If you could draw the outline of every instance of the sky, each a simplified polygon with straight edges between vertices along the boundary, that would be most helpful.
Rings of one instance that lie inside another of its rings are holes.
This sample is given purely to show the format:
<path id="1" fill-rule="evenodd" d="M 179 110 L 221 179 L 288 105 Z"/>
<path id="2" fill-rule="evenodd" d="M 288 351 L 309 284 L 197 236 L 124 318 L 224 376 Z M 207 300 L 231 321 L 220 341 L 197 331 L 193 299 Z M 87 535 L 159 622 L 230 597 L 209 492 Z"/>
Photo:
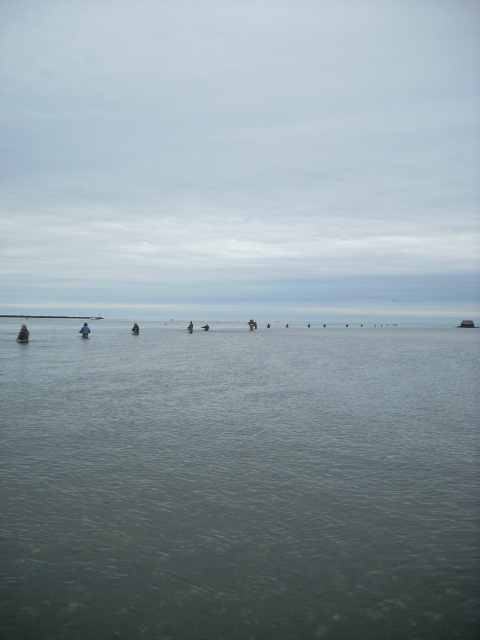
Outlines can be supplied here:
<path id="1" fill-rule="evenodd" d="M 105 317 L 239 319 L 347 319 L 441 322 L 480 319 L 478 174 L 479 10 L 476 0 L 105 0 L 21 0 L 0 3 L 0 314 L 101 315 Z"/>

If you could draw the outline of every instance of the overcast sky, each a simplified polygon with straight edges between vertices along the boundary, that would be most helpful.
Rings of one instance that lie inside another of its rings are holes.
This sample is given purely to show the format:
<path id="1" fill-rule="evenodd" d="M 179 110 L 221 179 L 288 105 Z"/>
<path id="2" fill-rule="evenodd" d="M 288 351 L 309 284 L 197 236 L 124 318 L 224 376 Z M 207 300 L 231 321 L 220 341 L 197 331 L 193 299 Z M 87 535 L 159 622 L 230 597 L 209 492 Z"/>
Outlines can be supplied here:
<path id="1" fill-rule="evenodd" d="M 479 214 L 478 207 L 478 6 L 476 0 L 127 0 L 21 0 L 0 3 L 1 225 L 1 313 L 58 313 L 120 317 L 280 318 L 341 319 L 350 314 L 371 318 L 443 320 L 478 319 Z"/>

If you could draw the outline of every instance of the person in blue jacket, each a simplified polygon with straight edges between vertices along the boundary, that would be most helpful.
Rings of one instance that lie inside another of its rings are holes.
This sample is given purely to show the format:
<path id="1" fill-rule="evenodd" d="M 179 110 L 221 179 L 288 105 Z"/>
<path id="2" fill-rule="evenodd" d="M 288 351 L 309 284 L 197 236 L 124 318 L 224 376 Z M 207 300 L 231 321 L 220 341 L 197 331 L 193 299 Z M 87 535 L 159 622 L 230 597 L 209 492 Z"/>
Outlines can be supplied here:
<path id="1" fill-rule="evenodd" d="M 89 325 L 85 322 L 79 333 L 82 334 L 82 338 L 87 338 L 89 337 L 90 329 L 88 326 Z"/>
<path id="2" fill-rule="evenodd" d="M 132 333 L 137 334 L 139 334 L 139 325 L 135 322 L 132 329 Z"/>

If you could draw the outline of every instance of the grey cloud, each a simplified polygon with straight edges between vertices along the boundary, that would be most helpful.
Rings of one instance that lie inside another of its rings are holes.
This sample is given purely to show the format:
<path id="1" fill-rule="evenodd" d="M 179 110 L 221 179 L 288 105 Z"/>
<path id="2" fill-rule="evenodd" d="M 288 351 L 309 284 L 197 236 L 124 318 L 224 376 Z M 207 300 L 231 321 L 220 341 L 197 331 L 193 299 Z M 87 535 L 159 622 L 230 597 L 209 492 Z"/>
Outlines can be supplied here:
<path id="1" fill-rule="evenodd" d="M 99 303 L 107 288 L 116 299 L 132 305 L 132 294 L 119 284 L 136 279 L 146 283 L 137 288 L 136 305 L 155 287 L 172 296 L 181 289 L 184 304 L 204 293 L 206 300 L 229 280 L 255 300 L 255 291 L 276 297 L 283 286 L 286 299 L 290 281 L 312 280 L 304 295 L 326 276 L 337 277 L 374 277 L 409 275 L 475 274 L 478 237 L 475 133 L 476 123 L 474 3 L 362 2 L 319 3 L 307 2 L 101 2 L 46 2 L 3 3 L 0 8 L 2 47 L 0 78 L 5 90 L 0 113 L 3 131 L 1 220 L 4 233 L 0 247 L 6 290 L 11 297 L 13 272 L 25 274 L 25 297 L 28 283 L 48 288 L 48 299 L 65 298 L 65 281 L 81 288 L 81 270 L 93 281 Z"/>

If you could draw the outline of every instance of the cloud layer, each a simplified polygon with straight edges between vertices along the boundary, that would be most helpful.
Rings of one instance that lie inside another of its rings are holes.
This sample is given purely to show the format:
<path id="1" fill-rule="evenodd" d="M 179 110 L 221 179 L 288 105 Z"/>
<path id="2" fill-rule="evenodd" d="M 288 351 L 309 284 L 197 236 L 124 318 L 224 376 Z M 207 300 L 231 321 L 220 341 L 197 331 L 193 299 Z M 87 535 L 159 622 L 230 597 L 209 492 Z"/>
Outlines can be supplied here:
<path id="1" fill-rule="evenodd" d="M 476 177 L 476 6 L 474 2 L 244 2 L 93 2 L 71 3 L 49 0 L 42 2 L 3 3 L 0 7 L 3 144 L 1 154 L 2 297 L 7 308 L 42 304 L 65 308 L 91 304 L 95 309 L 143 307 L 253 313 L 260 305 L 284 313 L 338 306 L 338 291 L 342 291 L 342 308 L 351 310 L 393 300 L 409 288 L 438 317 L 477 306 L 478 196 Z"/>

